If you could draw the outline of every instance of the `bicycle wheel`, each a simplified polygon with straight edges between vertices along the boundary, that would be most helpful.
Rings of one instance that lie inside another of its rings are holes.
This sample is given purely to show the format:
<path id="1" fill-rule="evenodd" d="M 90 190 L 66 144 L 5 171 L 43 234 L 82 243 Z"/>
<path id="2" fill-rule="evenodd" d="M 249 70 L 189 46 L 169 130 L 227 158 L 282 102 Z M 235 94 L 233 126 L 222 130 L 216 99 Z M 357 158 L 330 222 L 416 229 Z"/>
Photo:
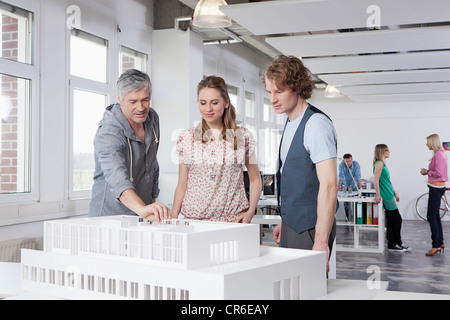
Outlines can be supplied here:
<path id="1" fill-rule="evenodd" d="M 416 212 L 417 214 L 422 220 L 427 221 L 428 196 L 428 193 L 424 193 L 417 199 L 416 204 Z M 450 210 L 446 202 L 446 200 L 444 196 L 441 199 L 441 203 L 440 205 L 439 212 L 441 219 L 446 213 L 446 212 Z"/>

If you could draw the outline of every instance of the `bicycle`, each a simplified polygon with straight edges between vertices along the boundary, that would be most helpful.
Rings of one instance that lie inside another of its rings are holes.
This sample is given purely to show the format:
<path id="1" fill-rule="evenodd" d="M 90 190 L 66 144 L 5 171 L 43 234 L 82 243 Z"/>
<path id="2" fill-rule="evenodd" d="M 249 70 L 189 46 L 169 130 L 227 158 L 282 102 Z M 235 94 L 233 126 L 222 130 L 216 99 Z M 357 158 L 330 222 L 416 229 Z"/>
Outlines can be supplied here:
<path id="1" fill-rule="evenodd" d="M 416 200 L 416 212 L 417 214 L 422 220 L 427 221 L 427 216 L 428 196 L 428 192 L 423 194 Z M 442 218 L 444 217 L 446 213 L 450 211 L 450 205 L 446 196 L 445 192 L 441 199 L 440 212 L 440 217 Z M 446 187 L 446 193 L 450 188 Z"/>

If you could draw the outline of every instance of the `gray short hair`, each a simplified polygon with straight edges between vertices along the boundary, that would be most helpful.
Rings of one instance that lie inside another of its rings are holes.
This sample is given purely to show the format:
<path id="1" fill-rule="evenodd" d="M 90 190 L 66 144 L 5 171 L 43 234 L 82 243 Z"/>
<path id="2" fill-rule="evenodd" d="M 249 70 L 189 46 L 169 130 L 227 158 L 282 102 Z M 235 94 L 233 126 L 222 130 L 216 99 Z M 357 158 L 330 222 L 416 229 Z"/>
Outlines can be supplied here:
<path id="1" fill-rule="evenodd" d="M 138 91 L 142 89 L 148 89 L 150 96 L 152 93 L 152 84 L 149 76 L 145 73 L 135 69 L 129 69 L 124 72 L 119 78 L 117 82 L 117 93 L 122 101 L 125 95 L 131 92 Z"/>

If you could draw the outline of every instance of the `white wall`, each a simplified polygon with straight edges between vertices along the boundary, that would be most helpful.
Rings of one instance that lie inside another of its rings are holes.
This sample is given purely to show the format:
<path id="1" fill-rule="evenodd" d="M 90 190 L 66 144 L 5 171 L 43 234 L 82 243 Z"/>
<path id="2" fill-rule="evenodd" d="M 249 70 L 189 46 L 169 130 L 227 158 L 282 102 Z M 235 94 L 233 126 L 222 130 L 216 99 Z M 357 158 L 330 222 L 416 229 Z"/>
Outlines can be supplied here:
<path id="1" fill-rule="evenodd" d="M 420 168 L 427 168 L 432 155 L 426 146 L 426 137 L 434 133 L 439 134 L 442 141 L 450 141 L 450 101 L 416 101 L 385 103 L 354 103 L 345 98 L 341 99 L 326 99 L 322 91 L 316 91 L 310 102 L 330 116 L 336 128 L 338 136 L 338 156 L 342 157 L 345 153 L 351 153 L 354 159 L 360 163 L 363 178 L 372 177 L 373 152 L 376 144 L 384 143 L 390 148 L 391 155 L 387 162 L 387 166 L 391 174 L 391 180 L 400 197 L 399 210 L 404 219 L 417 219 L 414 206 L 418 196 L 427 191 L 426 178 L 419 174 Z M 450 159 L 450 151 L 447 155 Z"/>
<path id="2" fill-rule="evenodd" d="M 270 60 L 266 59 L 247 48 L 242 45 L 230 44 L 225 44 L 223 45 L 208 45 L 204 46 L 204 72 L 206 76 L 213 75 L 223 77 L 227 83 L 242 89 L 243 80 L 245 82 L 245 89 L 249 89 L 258 94 L 262 86 L 260 74 Z"/>
<path id="3" fill-rule="evenodd" d="M 203 40 L 196 34 L 190 31 L 185 32 L 180 30 L 169 29 L 167 30 L 154 30 L 152 36 L 152 41 L 155 49 L 152 55 L 152 74 L 153 90 L 152 103 L 153 107 L 158 113 L 160 120 L 160 130 L 161 136 L 158 154 L 158 160 L 160 168 L 160 179 L 159 184 L 160 190 L 159 201 L 171 207 L 178 178 L 178 158 L 176 154 L 176 144 L 180 131 L 194 126 L 195 122 L 201 120 L 197 107 L 197 96 L 196 89 L 203 76 Z"/>

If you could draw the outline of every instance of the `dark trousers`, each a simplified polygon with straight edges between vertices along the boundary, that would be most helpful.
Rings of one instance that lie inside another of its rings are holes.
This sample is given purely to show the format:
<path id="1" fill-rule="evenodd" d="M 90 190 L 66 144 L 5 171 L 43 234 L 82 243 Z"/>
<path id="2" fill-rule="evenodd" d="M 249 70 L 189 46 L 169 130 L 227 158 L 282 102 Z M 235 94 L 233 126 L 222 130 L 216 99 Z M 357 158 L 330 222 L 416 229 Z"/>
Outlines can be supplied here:
<path id="1" fill-rule="evenodd" d="M 315 235 L 315 228 L 306 231 L 299 234 L 293 229 L 289 226 L 286 223 L 282 222 L 281 232 L 280 247 L 310 250 L 313 248 Z M 329 245 L 330 257 L 333 247 L 333 243 L 335 239 L 336 235 L 336 222 L 335 220 L 332 229 L 329 236 L 328 247 Z"/>
<path id="2" fill-rule="evenodd" d="M 441 199 L 444 194 L 446 190 L 445 188 L 435 188 L 429 186 L 429 193 L 427 215 L 427 219 L 429 223 L 431 231 L 432 247 L 435 248 L 440 248 L 444 243 L 443 231 L 442 226 L 440 215 L 440 207 Z"/>
<path id="3" fill-rule="evenodd" d="M 402 245 L 403 243 L 401 237 L 401 232 L 402 218 L 398 210 L 398 209 L 393 210 L 389 210 L 385 209 L 386 221 L 386 236 L 388 244 L 388 248 L 392 248 L 396 245 Z"/>

